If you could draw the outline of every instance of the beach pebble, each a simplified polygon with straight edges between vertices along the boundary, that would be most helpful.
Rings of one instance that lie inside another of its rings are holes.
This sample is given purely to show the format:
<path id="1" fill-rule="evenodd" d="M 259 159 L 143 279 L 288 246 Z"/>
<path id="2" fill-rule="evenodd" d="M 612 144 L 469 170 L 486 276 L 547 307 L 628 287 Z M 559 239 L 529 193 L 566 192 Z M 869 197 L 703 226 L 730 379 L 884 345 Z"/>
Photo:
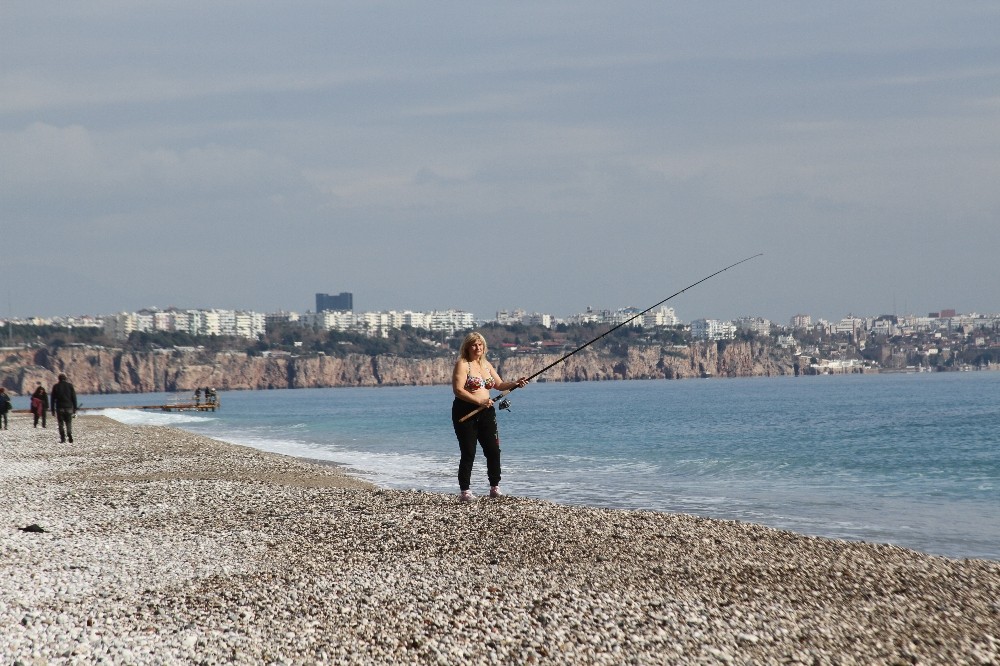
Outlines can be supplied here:
<path id="1" fill-rule="evenodd" d="M 3 663 L 330 663 L 745 664 L 998 663 L 1000 562 L 935 557 L 896 547 L 807 537 L 750 524 L 670 514 L 571 507 L 516 497 L 459 504 L 453 495 L 378 489 L 333 467 L 214 441 L 170 428 L 123 426 L 103 417 L 83 415 L 72 447 L 14 417 L 0 447 L 0 506 L 5 509 L 0 544 L 0 655 Z"/>

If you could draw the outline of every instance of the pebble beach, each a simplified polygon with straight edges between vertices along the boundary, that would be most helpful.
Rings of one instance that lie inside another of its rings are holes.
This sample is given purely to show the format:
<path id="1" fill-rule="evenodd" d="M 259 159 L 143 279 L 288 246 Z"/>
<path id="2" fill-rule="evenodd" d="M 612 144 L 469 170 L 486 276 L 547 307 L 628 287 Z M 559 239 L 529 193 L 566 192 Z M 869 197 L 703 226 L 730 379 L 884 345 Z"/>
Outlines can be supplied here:
<path id="1" fill-rule="evenodd" d="M 897 664 L 1000 664 L 1000 561 L 941 558 L 893 546 L 810 537 L 747 523 L 664 513 L 573 507 L 516 497 L 486 498 L 459 504 L 455 495 L 376 488 L 336 467 L 224 443 L 170 428 L 124 425 L 101 416 L 81 415 L 74 425 L 75 444 L 60 443 L 54 426 L 34 429 L 28 416 L 14 414 L 0 437 L 0 652 L 3 664 Z M 478 459 L 474 479 L 482 476 L 483 458 Z"/>

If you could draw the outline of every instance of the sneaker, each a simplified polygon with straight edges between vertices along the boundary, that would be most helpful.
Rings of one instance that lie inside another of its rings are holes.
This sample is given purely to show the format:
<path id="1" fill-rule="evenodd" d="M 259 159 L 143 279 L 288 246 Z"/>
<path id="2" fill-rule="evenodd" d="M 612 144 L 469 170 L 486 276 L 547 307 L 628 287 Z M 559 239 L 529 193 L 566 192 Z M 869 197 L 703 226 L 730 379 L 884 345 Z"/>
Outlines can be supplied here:
<path id="1" fill-rule="evenodd" d="M 503 497 L 504 495 L 499 486 L 491 486 L 490 491 L 490 497 L 493 498 Z"/>
<path id="2" fill-rule="evenodd" d="M 473 501 L 475 497 L 470 490 L 462 490 L 459 496 L 459 502 L 469 502 Z"/>

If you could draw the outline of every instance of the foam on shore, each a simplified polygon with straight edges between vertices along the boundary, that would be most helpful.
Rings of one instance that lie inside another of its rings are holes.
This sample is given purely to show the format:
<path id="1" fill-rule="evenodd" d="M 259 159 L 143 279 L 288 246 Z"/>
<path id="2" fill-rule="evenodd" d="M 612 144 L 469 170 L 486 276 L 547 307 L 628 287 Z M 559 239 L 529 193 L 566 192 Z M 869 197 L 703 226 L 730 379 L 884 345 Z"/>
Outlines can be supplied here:
<path id="1" fill-rule="evenodd" d="M 569 507 L 515 497 L 458 504 L 452 495 L 378 489 L 334 467 L 219 442 L 168 427 L 128 425 L 86 414 L 76 421 L 76 444 L 60 444 L 54 428 L 33 429 L 28 418 L 11 418 L 11 429 L 0 433 L 0 622 L 0 652 L 5 662 L 65 659 L 122 663 L 261 662 L 404 663 L 770 663 L 997 663 L 1000 658 L 1000 562 L 940 558 L 896 547 L 807 537 L 746 523 L 710 520 L 682 515 Z M 21 531 L 36 524 L 45 532 Z"/>

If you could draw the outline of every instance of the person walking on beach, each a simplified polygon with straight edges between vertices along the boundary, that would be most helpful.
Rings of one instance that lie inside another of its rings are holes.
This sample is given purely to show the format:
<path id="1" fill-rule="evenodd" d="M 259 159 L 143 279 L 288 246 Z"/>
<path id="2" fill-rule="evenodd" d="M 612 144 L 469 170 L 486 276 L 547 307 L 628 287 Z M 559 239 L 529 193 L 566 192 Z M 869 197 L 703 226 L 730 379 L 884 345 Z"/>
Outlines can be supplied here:
<path id="1" fill-rule="evenodd" d="M 78 408 L 77 398 L 74 386 L 68 382 L 65 374 L 59 374 L 58 381 L 52 388 L 50 396 L 52 414 L 56 415 L 60 437 L 60 442 L 66 442 L 73 443 L 72 422 Z"/>
<path id="2" fill-rule="evenodd" d="M 38 427 L 39 420 L 41 420 L 43 429 L 46 427 L 46 414 L 48 410 L 48 395 L 43 386 L 39 383 L 36 388 L 31 397 L 30 404 L 30 410 L 34 418 L 34 428 Z"/>
<path id="3" fill-rule="evenodd" d="M 495 408 L 489 392 L 492 388 L 502 391 L 523 387 L 529 382 L 524 376 L 513 382 L 504 382 L 490 362 L 486 360 L 487 344 L 483 336 L 473 331 L 464 340 L 453 373 L 453 392 L 455 396 L 452 408 L 452 420 L 460 448 L 460 461 L 458 471 L 458 478 L 460 489 L 460 501 L 469 502 L 475 498 L 470 489 L 472 468 L 475 460 L 477 440 L 487 460 L 487 475 L 490 486 L 490 498 L 503 496 L 499 486 L 501 480 L 500 445 Z M 480 408 L 484 409 L 463 422 L 459 419 Z"/>
<path id="4" fill-rule="evenodd" d="M 11 404 L 10 398 L 6 392 L 5 388 L 0 387 L 0 425 L 4 429 L 8 429 L 8 413 L 11 409 L 12 405 Z"/>

